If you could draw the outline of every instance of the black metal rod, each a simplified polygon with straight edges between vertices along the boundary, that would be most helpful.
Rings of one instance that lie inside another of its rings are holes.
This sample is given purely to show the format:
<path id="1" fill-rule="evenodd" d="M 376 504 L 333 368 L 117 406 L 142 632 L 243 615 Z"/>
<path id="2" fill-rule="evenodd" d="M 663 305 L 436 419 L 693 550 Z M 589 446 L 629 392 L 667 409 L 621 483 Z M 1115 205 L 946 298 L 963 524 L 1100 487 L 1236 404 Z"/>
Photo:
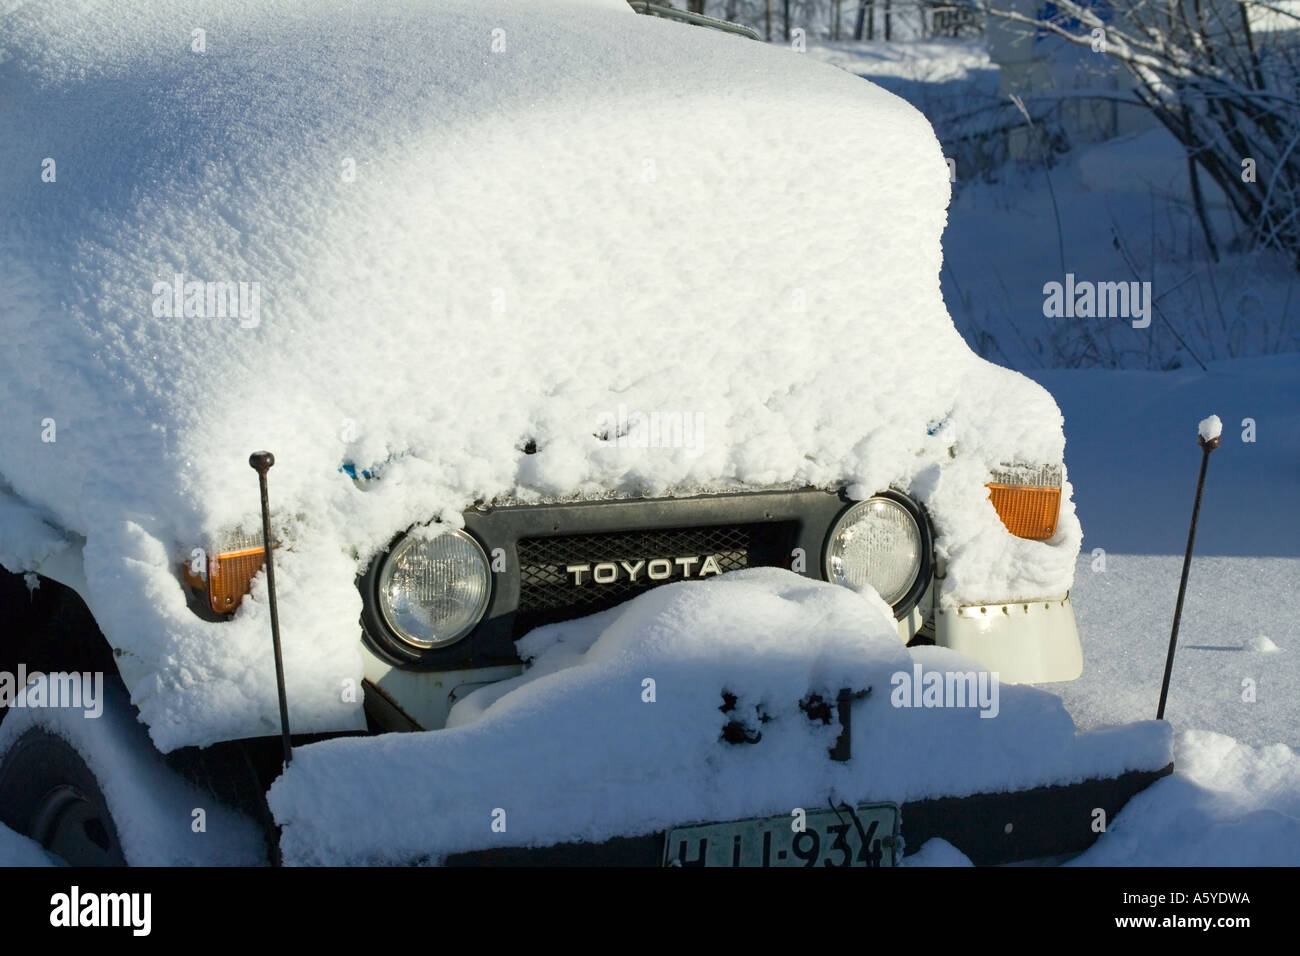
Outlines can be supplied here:
<path id="1" fill-rule="evenodd" d="M 1217 437 L 1208 440 L 1197 437 L 1203 452 L 1190 526 L 1171 632 L 1156 719 L 1163 719 L 1167 698 L 1181 617 L 1202 496 L 1210 453 L 1218 447 L 1221 439 Z"/>
<path id="2" fill-rule="evenodd" d="M 259 474 L 264 551 L 271 620 L 271 626 L 285 765 L 289 765 L 292 758 L 291 740 L 278 614 L 272 552 L 267 474 L 275 459 L 271 452 L 257 452 L 250 456 L 249 464 Z"/>

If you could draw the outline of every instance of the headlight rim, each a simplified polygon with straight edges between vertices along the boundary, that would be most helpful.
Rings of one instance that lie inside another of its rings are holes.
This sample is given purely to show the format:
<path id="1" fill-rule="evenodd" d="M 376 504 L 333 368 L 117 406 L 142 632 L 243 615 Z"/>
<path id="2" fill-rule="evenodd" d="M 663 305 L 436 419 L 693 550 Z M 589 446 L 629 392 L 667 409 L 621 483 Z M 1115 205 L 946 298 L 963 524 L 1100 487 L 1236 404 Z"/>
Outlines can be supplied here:
<path id="1" fill-rule="evenodd" d="M 396 535 L 371 562 L 363 576 L 363 635 L 368 645 L 392 663 L 404 665 L 417 664 L 450 651 L 458 651 L 489 615 L 495 599 L 497 586 L 487 547 L 469 529 L 449 528 L 443 534 L 455 535 L 471 544 L 475 548 L 486 575 L 485 595 L 473 621 L 454 637 L 426 645 L 407 638 L 390 617 L 383 594 L 384 573 L 401 548 L 412 539 L 412 528 Z"/>
<path id="2" fill-rule="evenodd" d="M 900 506 L 908 513 L 916 525 L 920 542 L 920 563 L 915 577 L 910 587 L 891 607 L 896 620 L 903 620 L 914 610 L 930 586 L 934 572 L 934 532 L 928 513 L 922 504 L 897 489 L 890 488 L 857 500 L 845 499 L 845 507 L 838 512 L 827 528 L 822 547 L 821 568 L 823 579 L 830 583 L 836 583 L 830 569 L 831 543 L 847 515 L 855 508 L 877 498 L 887 499 Z"/>

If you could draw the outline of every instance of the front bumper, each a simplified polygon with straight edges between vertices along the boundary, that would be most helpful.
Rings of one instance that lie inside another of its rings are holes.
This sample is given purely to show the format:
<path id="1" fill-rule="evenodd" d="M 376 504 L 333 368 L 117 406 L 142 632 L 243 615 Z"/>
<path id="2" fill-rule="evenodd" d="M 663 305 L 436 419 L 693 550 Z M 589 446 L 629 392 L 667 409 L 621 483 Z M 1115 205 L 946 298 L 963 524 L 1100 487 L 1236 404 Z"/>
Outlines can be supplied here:
<path id="1" fill-rule="evenodd" d="M 1092 825 L 1098 807 L 1105 811 L 1105 819 L 1113 819 L 1131 798 L 1173 770 L 1172 763 L 1158 769 L 1129 771 L 1110 777 L 1092 777 L 1071 785 L 1042 787 L 1005 793 L 979 793 L 964 797 L 945 797 L 905 803 L 900 808 L 902 853 L 912 855 L 931 838 L 941 838 L 954 845 L 978 867 L 1073 856 L 1086 850 L 1099 838 Z M 564 843 L 541 847 L 502 847 L 449 855 L 444 866 L 662 866 L 668 833 L 659 832 L 635 837 L 617 837 L 598 843 Z"/>

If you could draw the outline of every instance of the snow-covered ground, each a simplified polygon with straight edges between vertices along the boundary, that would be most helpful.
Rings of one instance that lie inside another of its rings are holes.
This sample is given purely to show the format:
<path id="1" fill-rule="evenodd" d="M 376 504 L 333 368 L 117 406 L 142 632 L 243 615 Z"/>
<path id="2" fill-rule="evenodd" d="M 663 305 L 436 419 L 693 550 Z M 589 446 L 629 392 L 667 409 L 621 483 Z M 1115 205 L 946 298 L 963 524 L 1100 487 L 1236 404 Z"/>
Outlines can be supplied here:
<path id="1" fill-rule="evenodd" d="M 1166 372 L 1046 369 L 1032 374 L 1055 394 L 1066 420 L 1067 460 L 1085 536 L 1073 593 L 1085 654 L 1084 676 L 1075 682 L 1053 686 L 1082 727 L 1155 715 L 1201 454 L 1197 439 L 1197 421 L 1213 412 L 1225 421 L 1221 447 L 1211 454 L 1166 714 L 1177 729 L 1211 729 L 1256 746 L 1280 742 L 1300 748 L 1300 509 L 1300 355 L 1212 363 L 1207 374 L 1195 368 Z"/>
<path id="2" fill-rule="evenodd" d="M 997 73 L 982 39 L 957 39 L 908 42 L 865 41 L 858 43 L 845 41 L 809 44 L 807 51 L 810 56 L 855 74 L 865 76 L 888 89 L 899 84 L 890 81 L 931 84 L 954 82 L 978 83 L 981 89 L 995 89 Z"/>
<path id="3" fill-rule="evenodd" d="M 0 824 L 0 865 L 18 867 L 59 865 L 60 861 L 46 853 L 40 845 L 29 839 Z"/>
<path id="4" fill-rule="evenodd" d="M 1203 181 L 1212 218 L 1225 249 L 1217 264 L 1202 251 L 1200 231 L 1192 211 L 1182 150 L 1165 130 L 1152 130 L 1100 145 L 1080 144 L 1047 172 L 1040 165 L 1003 167 L 996 182 L 982 182 L 979 172 L 959 168 L 944 243 L 944 293 L 954 320 L 972 347 L 993 361 L 1023 370 L 1058 367 L 1179 368 L 1226 359 L 1300 350 L 1300 281 L 1280 257 L 1236 251 L 1226 240 L 1229 222 L 1214 185 Z M 1065 281 L 1066 274 L 1087 282 L 1144 282 L 1148 327 L 1136 329 L 1131 321 L 1045 315 L 1045 284 Z"/>
<path id="5" fill-rule="evenodd" d="M 1175 744 L 1176 772 L 1134 797 L 1089 850 L 1072 861 L 1071 865 L 1122 866 L 1300 866 L 1300 761 L 1295 750 L 1281 743 L 1255 749 L 1228 736 L 1207 731 L 1187 731 L 1178 735 Z"/>
<path id="6" fill-rule="evenodd" d="M 1200 728 L 1221 732 L 1255 746 L 1279 742 L 1300 749 L 1300 705 L 1296 704 L 1300 680 L 1300 558 L 1236 558 L 1198 555 L 1193 561 L 1165 717 L 1178 729 Z M 1092 572 L 1090 559 L 1081 560 L 1074 595 L 1085 655 L 1084 676 L 1067 684 L 1044 685 L 1061 696 L 1077 723 L 1084 727 L 1154 717 L 1158 701 L 1182 559 L 1172 556 L 1108 554 L 1105 573 Z"/>
<path id="7" fill-rule="evenodd" d="M 1074 683 L 1051 685 L 1081 728 L 1152 717 L 1156 711 L 1200 457 L 1195 424 L 1212 411 L 1224 419 L 1223 444 L 1211 457 L 1165 716 L 1175 730 L 1175 774 L 1134 799 L 1079 865 L 1300 865 L 1300 538 L 1300 406 L 1300 355 L 1212 363 L 1206 374 L 1195 368 L 1166 372 L 1038 371 L 1033 376 L 1053 391 L 1066 417 L 1067 457 L 1086 536 L 1073 591 L 1085 658 L 1084 675 Z M 1254 434 L 1241 423 L 1253 418 Z"/>
<path id="8" fill-rule="evenodd" d="M 1047 169 L 1040 162 L 989 166 L 984 160 L 1006 156 L 988 130 L 1024 125 L 1019 113 L 999 90 L 998 71 L 978 38 L 910 43 L 810 43 L 806 55 L 869 79 L 908 100 L 928 118 L 956 162 L 953 198 L 944 237 L 943 291 L 954 321 L 974 350 L 994 361 L 1018 369 L 1082 366 L 1157 369 L 1190 366 L 1213 360 L 1300 350 L 1300 279 L 1278 256 L 1239 252 L 1222 192 L 1204 176 L 1200 183 L 1223 256 L 1217 264 L 1206 254 L 1192 205 L 1184 150 L 1164 129 L 1155 127 L 1101 143 L 1076 142 Z M 1043 286 L 1068 272 L 1085 281 L 1148 281 L 1158 310 L 1152 308 L 1149 328 L 1135 329 L 1129 323 L 1045 316 Z M 1028 108 L 1042 123 L 1045 101 L 1029 100 Z"/>

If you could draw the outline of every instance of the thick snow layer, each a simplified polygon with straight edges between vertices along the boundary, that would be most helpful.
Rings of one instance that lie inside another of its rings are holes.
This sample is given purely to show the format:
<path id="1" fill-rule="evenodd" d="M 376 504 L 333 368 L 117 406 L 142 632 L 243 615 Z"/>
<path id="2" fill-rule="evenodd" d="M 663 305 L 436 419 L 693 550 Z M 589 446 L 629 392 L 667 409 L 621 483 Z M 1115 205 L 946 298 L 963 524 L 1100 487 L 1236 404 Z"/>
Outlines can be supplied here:
<path id="1" fill-rule="evenodd" d="M 69 543 L 65 536 L 47 522 L 32 508 L 5 490 L 0 483 L 0 565 L 15 570 L 35 567 L 66 548 Z"/>
<path id="2" fill-rule="evenodd" d="M 1052 543 L 1016 540 L 1001 527 L 983 487 L 992 466 L 1062 460 L 1061 415 L 1042 387 L 975 357 L 953 329 L 938 288 L 948 171 L 928 122 L 905 102 L 847 73 L 740 38 L 584 4 L 398 0 L 380 7 L 296 0 L 8 2 L 0 53 L 7 131 L 0 144 L 0 317 L 0 475 L 16 496 L 63 529 L 84 537 L 88 603 L 113 644 L 156 744 L 165 749 L 276 729 L 266 605 L 260 587 L 231 623 L 203 624 L 184 605 L 177 567 L 233 527 L 256 528 L 258 498 L 248 453 L 272 449 L 271 496 L 285 549 L 277 564 L 292 723 L 296 731 L 360 728 L 359 706 L 339 688 L 361 677 L 354 572 L 400 529 L 439 517 L 452 525 L 473 500 L 676 493 L 785 485 L 909 488 L 929 504 L 948 569 L 940 599 L 1003 600 L 1064 593 L 1081 535 L 1068 499 Z M 688 447 L 633 448 L 600 430 L 621 411 L 690 415 L 700 424 Z M 213 317 L 216 305 L 183 285 L 245 282 L 239 316 Z M 0 558 L 25 570 L 38 548 L 0 512 Z M 363 490 L 338 472 L 344 461 L 380 476 Z"/>
<path id="3" fill-rule="evenodd" d="M 1198 423 L 1198 436 L 1201 440 L 1210 441 L 1220 437 L 1222 433 L 1222 423 L 1220 419 L 1217 415 L 1211 415 Z"/>
<path id="4" fill-rule="evenodd" d="M 1101 835 L 1094 846 L 1070 865 L 1215 866 L 1300 866 L 1300 755 L 1282 743 L 1255 749 L 1219 733 L 1192 730 L 1178 735 L 1176 746 L 1176 773 L 1135 796 Z"/>
<path id="5" fill-rule="evenodd" d="M 777 569 L 762 568 L 657 588 L 612 611 L 535 631 L 525 642 L 534 665 L 514 682 L 484 688 L 456 706 L 448 730 L 367 738 L 342 738 L 303 747 L 269 794 L 286 861 L 302 864 L 436 860 L 449 853 L 498 845 L 535 845 L 651 832 L 682 823 L 774 815 L 831 801 L 907 801 L 937 796 L 1020 789 L 1166 765 L 1171 758 L 1168 725 L 1151 721 L 1079 735 L 1057 697 L 1029 686 L 1001 686 L 991 707 L 902 707 L 900 674 L 978 671 L 973 661 L 945 649 L 902 647 L 883 601 Z M 852 760 L 842 764 L 828 759 L 839 726 L 809 719 L 798 705 L 809 693 L 832 699 L 844 687 L 872 692 L 853 705 Z M 729 719 L 762 736 L 753 744 L 730 744 L 719 739 Z M 724 714 L 724 692 L 735 696 L 735 707 Z"/>
<path id="6" fill-rule="evenodd" d="M 89 718 L 81 708 L 11 708 L 0 727 L 0 758 L 25 731 L 37 726 L 64 738 L 78 752 L 99 783 L 115 825 L 128 864 L 138 866 L 205 865 L 258 865 L 266 860 L 265 844 L 260 828 L 246 816 L 228 808 L 171 771 L 154 750 L 143 727 L 135 719 L 122 688 L 115 682 L 105 683 L 102 715 Z M 203 832 L 195 832 L 198 819 L 203 820 Z M 1 846 L 0 863 L 7 862 Z M 199 809 L 205 812 L 201 819 L 194 814 Z"/>

